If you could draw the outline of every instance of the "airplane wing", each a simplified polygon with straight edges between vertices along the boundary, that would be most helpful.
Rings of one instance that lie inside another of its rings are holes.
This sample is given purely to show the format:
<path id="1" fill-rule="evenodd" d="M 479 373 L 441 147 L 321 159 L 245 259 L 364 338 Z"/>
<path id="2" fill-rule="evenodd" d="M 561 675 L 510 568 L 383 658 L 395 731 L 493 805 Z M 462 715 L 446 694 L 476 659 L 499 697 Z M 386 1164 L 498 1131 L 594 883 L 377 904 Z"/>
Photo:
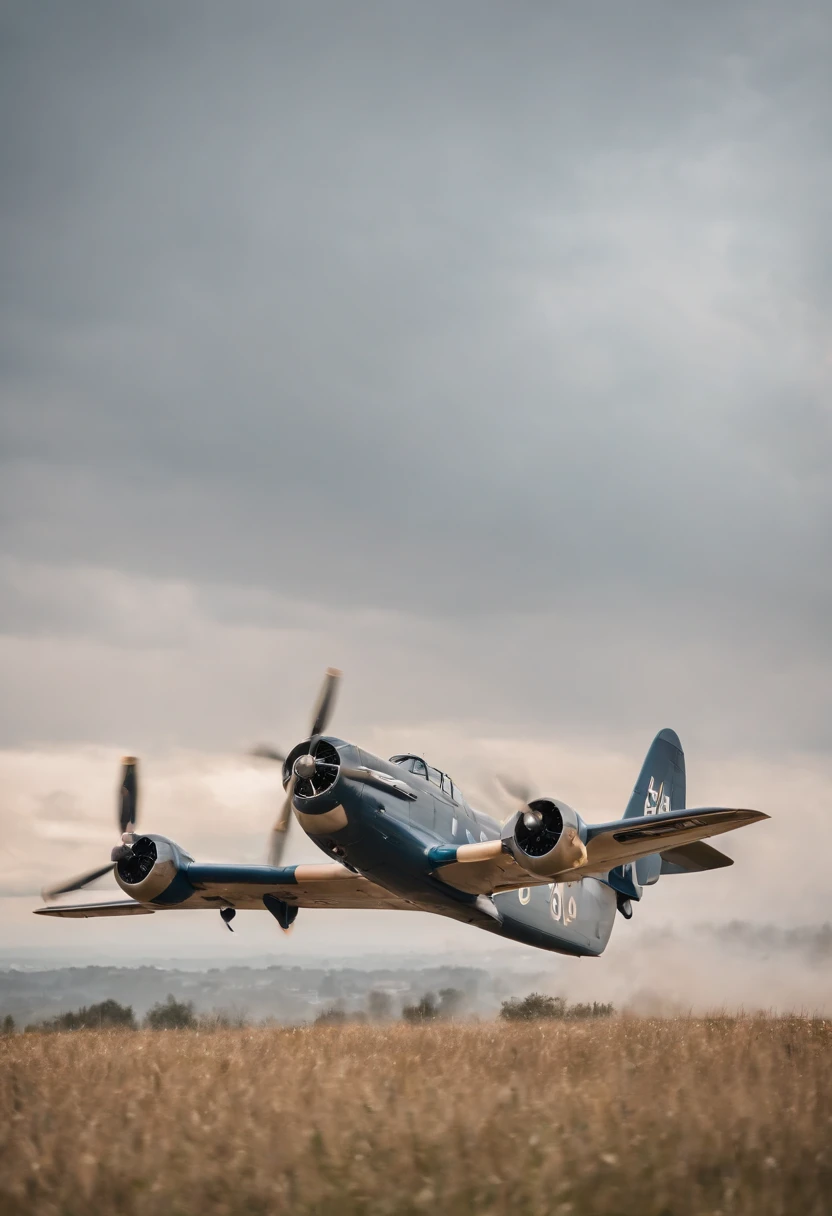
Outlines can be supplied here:
<path id="1" fill-rule="evenodd" d="M 70 918 L 103 917 L 150 914 L 157 909 L 141 904 L 133 900 L 113 901 L 91 904 L 76 904 L 42 907 L 34 910 L 36 914 Z"/>
<path id="2" fill-rule="evenodd" d="M 440 847 L 431 850 L 430 856 L 436 865 L 435 876 L 457 889 L 474 894 L 491 894 L 558 881 L 573 881 L 586 876 L 601 876 L 621 865 L 655 853 L 667 855 L 668 863 L 681 866 L 665 873 L 691 872 L 731 864 L 730 860 L 716 850 L 697 843 L 703 839 L 766 819 L 767 815 L 757 811 L 726 808 L 696 808 L 587 826 L 586 860 L 579 866 L 560 874 L 541 877 L 530 874 L 504 849 L 501 839 L 453 848 Z"/>
<path id="3" fill-rule="evenodd" d="M 59 917 L 85 917 L 131 915 L 177 909 L 214 909 L 232 907 L 239 909 L 264 909 L 263 895 L 275 896 L 293 906 L 307 908 L 419 910 L 417 906 L 397 896 L 337 863 L 316 864 L 281 867 L 192 863 L 183 873 L 187 880 L 186 889 L 176 892 L 180 897 L 173 901 L 167 890 L 155 901 L 143 904 L 133 900 L 104 902 L 96 904 L 72 904 L 43 907 L 35 910 L 38 914 Z"/>
<path id="4" fill-rule="evenodd" d="M 647 855 L 680 849 L 706 838 L 770 818 L 763 813 L 753 810 L 725 808 L 696 808 L 657 815 L 644 816 L 588 827 L 586 847 L 587 857 L 577 874 L 598 874 Z"/>

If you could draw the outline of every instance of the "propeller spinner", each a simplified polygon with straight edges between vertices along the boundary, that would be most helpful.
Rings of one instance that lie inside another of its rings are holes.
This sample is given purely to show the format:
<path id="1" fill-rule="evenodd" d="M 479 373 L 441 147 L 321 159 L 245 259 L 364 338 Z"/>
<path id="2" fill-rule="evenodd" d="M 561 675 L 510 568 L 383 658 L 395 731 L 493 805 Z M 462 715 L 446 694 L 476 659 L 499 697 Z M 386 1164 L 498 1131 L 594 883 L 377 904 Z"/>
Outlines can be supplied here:
<path id="1" fill-rule="evenodd" d="M 133 832 L 137 821 L 138 790 L 137 769 L 137 759 L 133 756 L 122 759 L 122 777 L 117 797 L 117 819 L 122 842 L 112 850 L 110 863 L 65 881 L 53 887 L 44 889 L 42 893 L 44 900 L 52 900 L 59 896 L 85 887 L 113 870 L 118 861 L 132 855 Z"/>

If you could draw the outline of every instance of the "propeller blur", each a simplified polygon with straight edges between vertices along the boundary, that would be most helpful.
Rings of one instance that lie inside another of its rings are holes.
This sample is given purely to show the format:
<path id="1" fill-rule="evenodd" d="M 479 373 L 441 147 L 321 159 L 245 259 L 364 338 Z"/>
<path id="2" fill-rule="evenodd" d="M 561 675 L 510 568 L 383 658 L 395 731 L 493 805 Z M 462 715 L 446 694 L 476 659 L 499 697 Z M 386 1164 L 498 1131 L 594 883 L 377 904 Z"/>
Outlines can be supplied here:
<path id="1" fill-rule="evenodd" d="M 121 835 L 121 843 L 112 850 L 110 863 L 43 890 L 42 895 L 45 900 L 50 900 L 67 893 L 84 888 L 112 871 L 119 860 L 130 856 L 132 844 L 132 833 L 137 820 L 138 792 L 137 761 L 135 757 L 129 756 L 122 760 L 122 775 L 117 797 L 117 821 Z"/>

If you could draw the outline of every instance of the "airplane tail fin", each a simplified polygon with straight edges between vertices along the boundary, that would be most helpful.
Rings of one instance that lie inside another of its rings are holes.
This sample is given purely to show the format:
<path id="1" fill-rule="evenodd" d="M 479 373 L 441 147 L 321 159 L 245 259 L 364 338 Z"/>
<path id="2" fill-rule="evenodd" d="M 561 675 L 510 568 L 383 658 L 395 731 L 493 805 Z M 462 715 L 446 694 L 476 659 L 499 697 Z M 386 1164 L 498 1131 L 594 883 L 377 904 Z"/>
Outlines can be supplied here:
<path id="1" fill-rule="evenodd" d="M 677 733 L 667 728 L 659 732 L 650 746 L 624 814 L 625 819 L 672 810 L 686 809 L 686 779 L 684 754 Z"/>
<path id="2" fill-rule="evenodd" d="M 686 778 L 684 754 L 678 734 L 666 727 L 657 734 L 648 751 L 624 813 L 624 820 L 686 808 Z M 640 900 L 643 887 L 655 883 L 663 872 L 662 857 L 656 853 L 610 872 L 609 881 L 618 892 L 619 908 L 625 916 L 632 915 L 630 899 Z"/>

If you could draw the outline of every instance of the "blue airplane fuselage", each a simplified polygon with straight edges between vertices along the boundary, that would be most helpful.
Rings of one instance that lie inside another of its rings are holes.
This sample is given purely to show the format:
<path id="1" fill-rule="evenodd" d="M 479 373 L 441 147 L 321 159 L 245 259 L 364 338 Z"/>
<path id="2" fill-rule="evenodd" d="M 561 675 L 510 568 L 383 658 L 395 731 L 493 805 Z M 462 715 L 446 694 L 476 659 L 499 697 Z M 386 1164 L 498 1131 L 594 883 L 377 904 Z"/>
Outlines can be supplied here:
<path id="1" fill-rule="evenodd" d="M 340 781 L 328 792 L 295 801 L 296 818 L 319 848 L 384 888 L 413 902 L 414 907 L 437 913 L 535 947 L 570 955 L 600 956 L 609 940 L 616 913 L 616 893 L 606 882 L 590 876 L 572 882 L 532 886 L 496 894 L 489 901 L 456 889 L 440 877 L 441 869 L 431 858 L 431 850 L 499 839 L 502 826 L 492 817 L 473 810 L 450 781 L 451 792 L 413 772 L 402 773 L 401 767 L 335 738 L 325 740 L 339 751 L 343 764 L 369 769 L 400 781 L 404 777 L 411 796 L 406 797 L 376 784 Z"/>

